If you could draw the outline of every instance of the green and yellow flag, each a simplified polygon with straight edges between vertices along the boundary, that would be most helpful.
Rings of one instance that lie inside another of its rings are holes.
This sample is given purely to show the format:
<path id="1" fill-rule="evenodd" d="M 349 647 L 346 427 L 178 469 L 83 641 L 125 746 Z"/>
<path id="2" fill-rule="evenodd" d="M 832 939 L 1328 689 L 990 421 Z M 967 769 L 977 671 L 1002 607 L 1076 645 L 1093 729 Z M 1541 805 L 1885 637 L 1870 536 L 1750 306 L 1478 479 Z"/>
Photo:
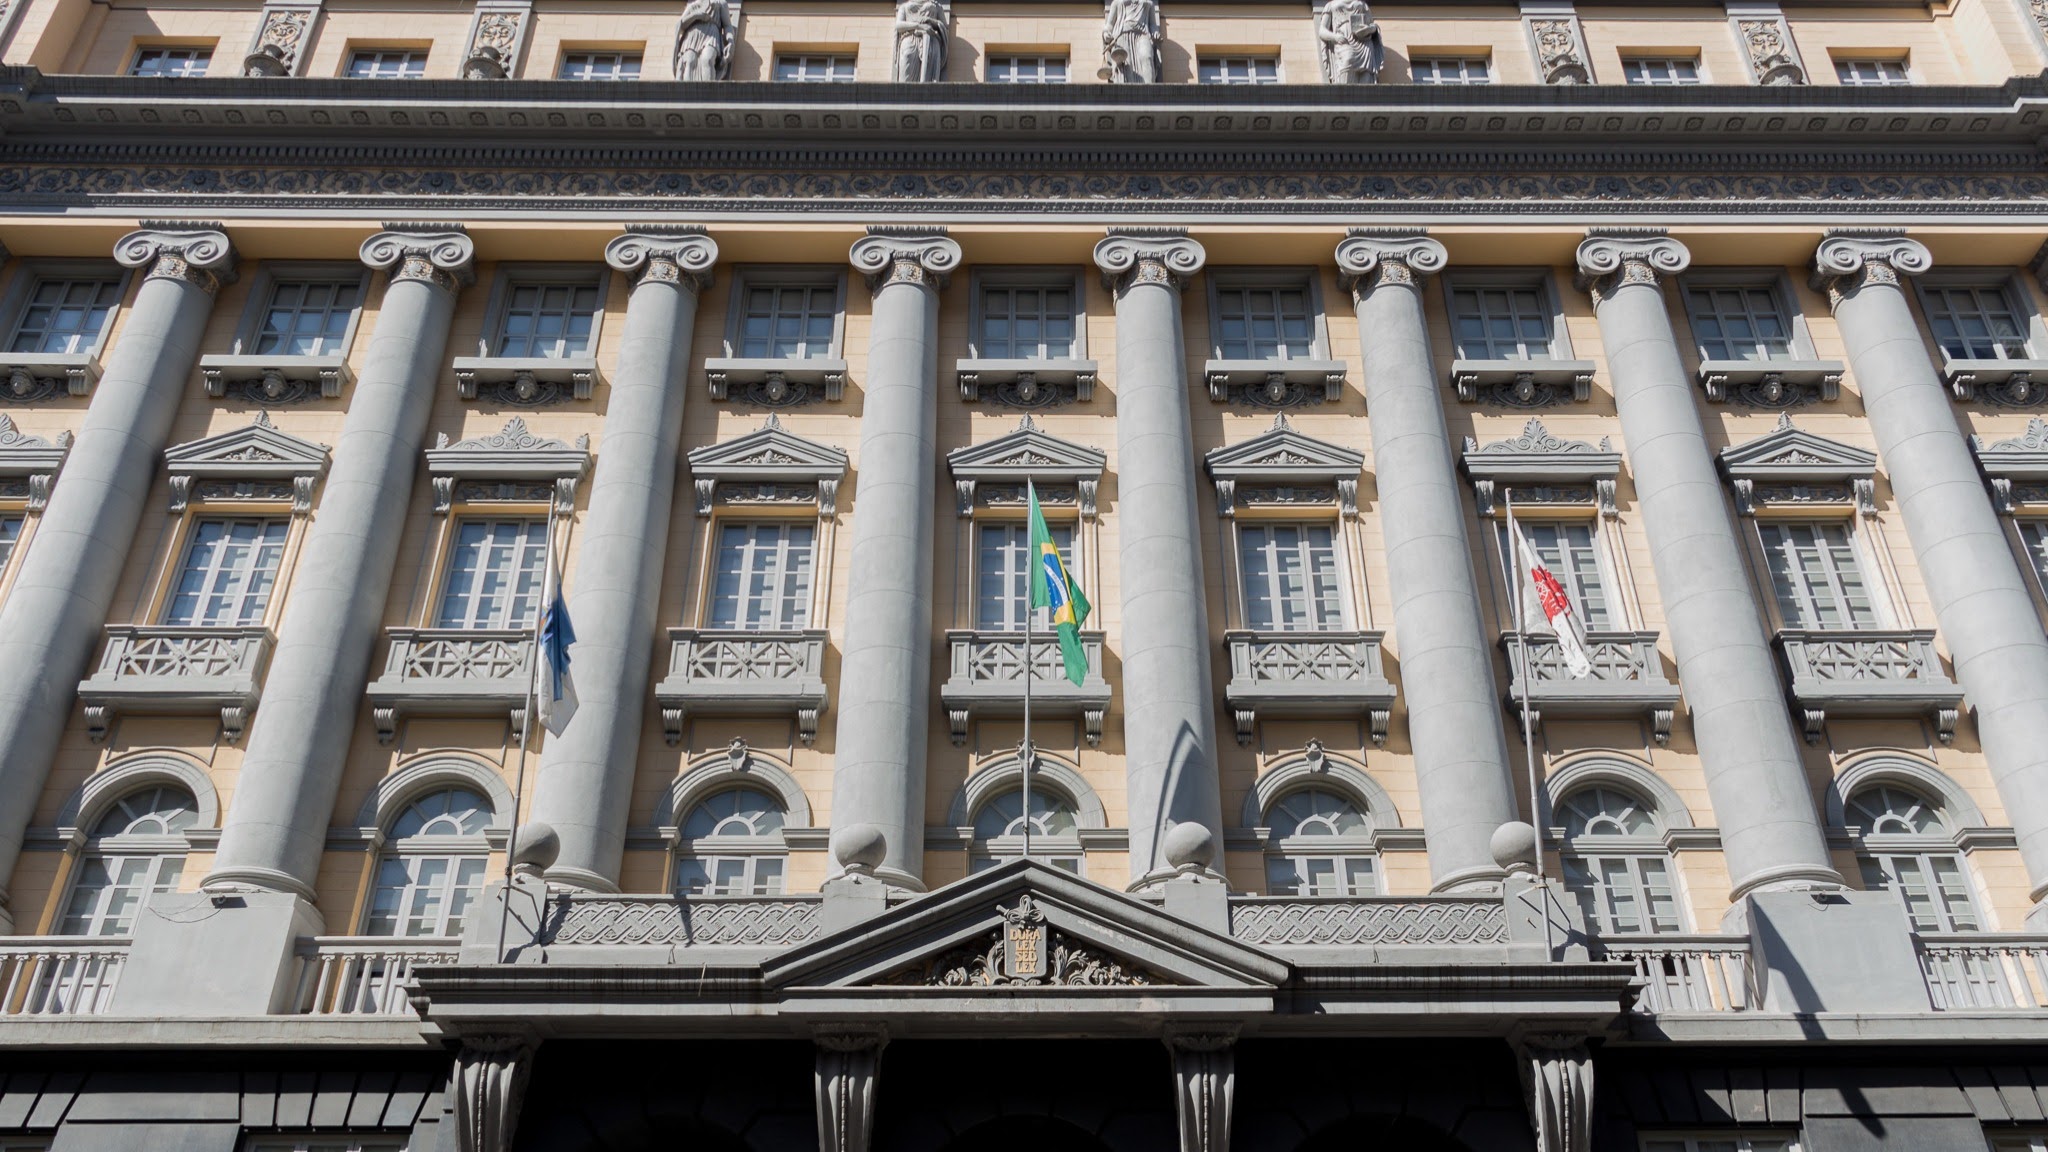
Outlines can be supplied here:
<path id="1" fill-rule="evenodd" d="M 1082 591 L 1070 578 L 1041 511 L 1034 485 L 1028 485 L 1030 539 L 1034 562 L 1031 567 L 1029 601 L 1031 609 L 1048 608 L 1061 648 L 1067 678 L 1077 686 L 1083 685 L 1087 672 L 1087 662 L 1079 631 L 1090 613 L 1090 605 Z"/>

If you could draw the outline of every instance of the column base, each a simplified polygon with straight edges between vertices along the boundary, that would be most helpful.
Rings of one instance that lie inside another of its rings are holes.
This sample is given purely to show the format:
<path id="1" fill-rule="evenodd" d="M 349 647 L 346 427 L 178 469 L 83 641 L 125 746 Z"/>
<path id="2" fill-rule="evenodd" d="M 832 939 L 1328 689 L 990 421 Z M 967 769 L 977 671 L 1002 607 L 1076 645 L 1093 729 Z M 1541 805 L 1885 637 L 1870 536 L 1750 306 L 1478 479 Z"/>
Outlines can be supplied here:
<path id="1" fill-rule="evenodd" d="M 545 872 L 545 879 L 550 887 L 594 894 L 617 894 L 621 891 L 615 881 L 589 870 L 571 866 L 549 867 Z"/>
<path id="2" fill-rule="evenodd" d="M 1730 900 L 1731 904 L 1730 917 L 1738 912 L 1746 898 L 1757 893 L 1783 892 L 1842 891 L 1847 887 L 1840 875 L 1832 869 L 1803 865 L 1788 865 L 1745 876 L 1731 887 Z M 1724 917 L 1724 930 L 1729 921 Z"/>
<path id="3" fill-rule="evenodd" d="M 312 887 L 292 875 L 281 870 L 257 866 L 219 868 L 207 875 L 201 882 L 201 891 L 208 893 L 270 893 L 292 895 L 310 902 L 316 900 L 316 894 Z"/>
<path id="4" fill-rule="evenodd" d="M 324 935 L 324 921 L 314 904 L 293 894 L 274 892 L 169 893 L 153 898 L 136 920 L 132 945 L 112 1001 L 111 1014 L 165 1017 L 268 1015 L 295 1011 L 300 981 L 299 940 Z"/>
<path id="5" fill-rule="evenodd" d="M 1508 873 L 1503 867 L 1489 865 L 1471 867 L 1454 872 L 1434 882 L 1430 891 L 1430 895 L 1499 895 L 1503 893 Z"/>

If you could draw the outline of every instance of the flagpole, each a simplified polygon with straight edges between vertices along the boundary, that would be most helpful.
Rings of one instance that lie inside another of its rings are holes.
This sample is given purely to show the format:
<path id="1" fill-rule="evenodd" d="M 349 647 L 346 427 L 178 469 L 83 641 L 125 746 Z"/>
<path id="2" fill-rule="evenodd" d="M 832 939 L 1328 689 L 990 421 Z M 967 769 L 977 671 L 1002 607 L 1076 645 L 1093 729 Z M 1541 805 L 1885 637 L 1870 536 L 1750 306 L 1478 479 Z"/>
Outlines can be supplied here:
<path id="1" fill-rule="evenodd" d="M 555 566 L 555 546 L 553 504 L 550 500 L 545 529 L 542 595 L 536 606 L 527 671 L 527 681 L 520 725 L 518 753 L 504 872 L 507 897 L 501 904 L 499 953 L 502 957 L 509 913 L 509 896 L 517 850 L 516 846 L 527 766 L 530 731 L 539 703 L 539 670 L 547 615 L 554 598 Z"/>
<path id="2" fill-rule="evenodd" d="M 1022 855 L 1028 860 L 1031 854 L 1031 797 L 1030 780 L 1035 751 L 1031 742 L 1031 701 L 1034 676 L 1033 653 L 1035 606 L 1033 592 L 1036 574 L 1042 561 L 1037 553 L 1029 511 L 1036 508 L 1035 484 L 1027 478 L 1027 566 L 1024 591 L 1023 734 L 1021 749 L 1021 788 L 1023 827 Z"/>
<path id="3" fill-rule="evenodd" d="M 1530 704 L 1530 676 L 1529 637 L 1526 629 L 1525 612 L 1526 599 L 1524 562 L 1521 556 L 1522 537 L 1514 518 L 1512 488 L 1503 491 L 1510 541 L 1511 593 L 1513 604 L 1518 668 L 1516 674 L 1530 804 L 1531 825 L 1535 835 L 1535 875 L 1541 894 L 1547 958 L 1550 952 L 1551 930 L 1547 890 L 1545 883 L 1543 817 L 1533 737 L 1533 722 Z"/>

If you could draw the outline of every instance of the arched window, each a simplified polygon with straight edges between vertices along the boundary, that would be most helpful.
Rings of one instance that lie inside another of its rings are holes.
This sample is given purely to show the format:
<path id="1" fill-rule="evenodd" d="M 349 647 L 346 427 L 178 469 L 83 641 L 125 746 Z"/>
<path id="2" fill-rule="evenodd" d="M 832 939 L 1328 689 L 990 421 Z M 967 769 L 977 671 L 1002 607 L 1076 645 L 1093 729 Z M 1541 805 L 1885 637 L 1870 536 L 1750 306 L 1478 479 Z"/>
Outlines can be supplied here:
<path id="1" fill-rule="evenodd" d="M 1306 787 L 1285 793 L 1270 805 L 1264 817 L 1271 832 L 1267 862 L 1267 883 L 1269 895 L 1346 896 L 1372 895 L 1377 893 L 1377 859 L 1370 840 L 1373 826 L 1370 814 L 1345 794 L 1324 787 Z"/>
<path id="2" fill-rule="evenodd" d="M 1065 794 L 1045 784 L 1034 771 L 1030 799 L 1030 826 L 1033 859 L 1079 874 L 1082 870 L 1083 853 L 1079 838 L 1080 825 L 1077 807 Z M 1026 824 L 1022 786 L 997 793 L 985 800 L 973 816 L 973 839 L 969 864 L 971 873 L 981 871 L 1022 853 L 1024 831 Z"/>
<path id="3" fill-rule="evenodd" d="M 785 813 L 781 801 L 766 792 L 745 786 L 714 793 L 693 807 L 683 821 L 675 874 L 675 891 L 682 896 L 775 895 L 783 891 L 787 847 L 782 835 Z"/>
<path id="4" fill-rule="evenodd" d="M 1844 806 L 1844 820 L 1861 834 L 1860 864 L 1866 889 L 1897 889 L 1905 903 L 1916 932 L 1975 931 L 1983 924 L 1975 911 L 1968 877 L 1956 848 L 1952 828 L 1942 808 L 1919 793 L 1896 784 L 1884 783 L 1861 789 L 1848 798 Z"/>
<path id="5" fill-rule="evenodd" d="M 454 787 L 426 793 L 407 804 L 387 828 L 384 855 L 379 861 L 376 885 L 366 927 L 368 934 L 410 937 L 447 937 L 461 934 L 463 918 L 484 887 L 489 847 L 484 835 L 493 815 L 492 803 L 483 796 L 466 788 Z"/>
<path id="6" fill-rule="evenodd" d="M 1601 934 L 1666 933 L 1683 931 L 1668 853 L 1662 841 L 1663 827 L 1654 810 L 1630 792 L 1605 784 L 1580 789 L 1566 796 L 1557 806 L 1565 837 L 1561 859 L 1567 889 L 1576 894 L 1593 930 Z"/>
<path id="7" fill-rule="evenodd" d="M 186 844 L 182 834 L 199 819 L 192 793 L 174 785 L 162 785 L 132 793 L 114 803 L 92 827 L 58 931 L 65 935 L 124 936 L 132 932 L 136 914 L 154 895 L 175 891 L 184 867 Z"/>

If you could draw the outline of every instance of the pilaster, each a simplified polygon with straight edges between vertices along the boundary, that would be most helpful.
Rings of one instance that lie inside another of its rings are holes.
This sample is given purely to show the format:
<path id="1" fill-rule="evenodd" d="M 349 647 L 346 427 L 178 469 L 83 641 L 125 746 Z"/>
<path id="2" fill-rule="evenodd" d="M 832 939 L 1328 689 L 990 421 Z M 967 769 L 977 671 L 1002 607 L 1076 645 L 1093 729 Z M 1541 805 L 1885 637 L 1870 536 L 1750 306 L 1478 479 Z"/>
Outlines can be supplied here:
<path id="1" fill-rule="evenodd" d="M 1518 815 L 1489 641 L 1471 560 L 1472 553 L 1421 295 L 1422 283 L 1448 263 L 1443 245 L 1420 234 L 1355 233 L 1338 245 L 1335 260 L 1353 295 L 1361 330 L 1373 334 L 1364 344 L 1364 376 L 1388 579 L 1393 598 L 1394 648 L 1398 651 L 1434 886 L 1438 891 L 1496 886 L 1503 876 L 1488 847 L 1495 830 Z"/>

